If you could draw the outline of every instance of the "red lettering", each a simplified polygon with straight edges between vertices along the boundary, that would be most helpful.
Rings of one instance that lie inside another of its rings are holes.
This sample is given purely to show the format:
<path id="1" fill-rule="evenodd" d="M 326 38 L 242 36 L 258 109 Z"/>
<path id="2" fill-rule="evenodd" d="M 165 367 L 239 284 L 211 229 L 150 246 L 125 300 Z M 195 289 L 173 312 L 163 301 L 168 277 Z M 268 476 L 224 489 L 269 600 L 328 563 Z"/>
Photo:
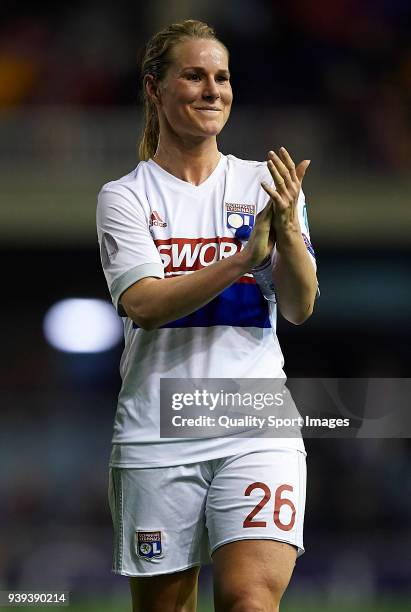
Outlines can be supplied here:
<path id="1" fill-rule="evenodd" d="M 256 527 L 266 527 L 266 521 L 257 521 L 253 520 L 253 517 L 260 512 L 263 507 L 267 504 L 271 496 L 271 492 L 269 488 L 265 483 L 261 482 L 254 482 L 247 487 L 244 494 L 245 496 L 249 496 L 254 489 L 260 489 L 264 491 L 264 496 L 248 515 L 245 519 L 243 523 L 243 528 Z"/>
<path id="2" fill-rule="evenodd" d="M 293 487 L 289 485 L 284 484 L 277 487 L 275 494 L 273 518 L 274 524 L 280 529 L 284 531 L 288 531 L 292 529 L 295 523 L 296 509 L 292 501 L 289 499 L 280 497 L 284 491 L 288 491 L 293 492 Z M 254 527 L 266 527 L 267 525 L 266 521 L 255 521 L 253 519 L 269 501 L 271 497 L 271 490 L 264 482 L 254 482 L 247 487 L 244 494 L 245 496 L 249 496 L 254 489 L 260 489 L 264 492 L 264 496 L 247 516 L 243 523 L 243 528 Z M 289 507 L 291 511 L 291 517 L 289 523 L 283 523 L 280 519 L 280 511 L 283 506 Z"/>
<path id="3" fill-rule="evenodd" d="M 157 239 L 154 241 L 160 254 L 163 264 L 165 273 L 169 275 L 178 272 L 188 272 L 198 270 L 218 260 L 232 255 L 241 250 L 242 246 L 241 241 L 235 238 L 225 237 L 218 237 L 214 238 L 203 238 L 193 239 L 181 238 Z"/>
<path id="4" fill-rule="evenodd" d="M 275 525 L 280 529 L 286 531 L 291 530 L 295 523 L 296 508 L 295 507 L 291 500 L 281 497 L 282 491 L 293 491 L 293 487 L 285 484 L 283 484 L 277 488 L 275 495 L 275 499 L 274 514 L 273 516 Z M 282 523 L 279 516 L 280 512 L 282 506 L 288 506 L 291 510 L 291 517 L 289 523 Z"/>

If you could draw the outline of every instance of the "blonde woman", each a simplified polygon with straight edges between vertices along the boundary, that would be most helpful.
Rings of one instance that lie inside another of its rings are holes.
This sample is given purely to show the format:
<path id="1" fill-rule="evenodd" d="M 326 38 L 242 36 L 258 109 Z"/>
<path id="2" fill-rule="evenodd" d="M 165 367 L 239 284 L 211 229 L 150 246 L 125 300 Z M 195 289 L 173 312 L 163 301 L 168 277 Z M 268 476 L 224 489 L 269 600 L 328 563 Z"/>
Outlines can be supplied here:
<path id="1" fill-rule="evenodd" d="M 206 23 L 190 20 L 168 26 L 150 39 L 142 65 L 146 120 L 137 169 L 104 186 L 99 195 L 97 223 L 103 268 L 113 301 L 125 324 L 125 347 L 121 363 L 122 385 L 118 400 L 110 465 L 109 497 L 115 533 L 113 572 L 130 577 L 134 612 L 196 611 L 197 583 L 201 563 L 213 563 L 215 609 L 219 612 L 277 611 L 298 555 L 304 551 L 302 535 L 305 500 L 305 449 L 301 438 L 253 438 L 159 439 L 159 390 L 161 378 L 284 378 L 282 354 L 275 331 L 276 307 L 287 320 L 299 325 L 311 315 L 317 288 L 315 265 L 304 213 L 304 197 L 300 187 L 309 160 L 295 165 L 286 149 L 268 153 L 267 162 L 249 162 L 219 152 L 216 139 L 229 117 L 233 96 L 230 80 L 228 51 Z"/>

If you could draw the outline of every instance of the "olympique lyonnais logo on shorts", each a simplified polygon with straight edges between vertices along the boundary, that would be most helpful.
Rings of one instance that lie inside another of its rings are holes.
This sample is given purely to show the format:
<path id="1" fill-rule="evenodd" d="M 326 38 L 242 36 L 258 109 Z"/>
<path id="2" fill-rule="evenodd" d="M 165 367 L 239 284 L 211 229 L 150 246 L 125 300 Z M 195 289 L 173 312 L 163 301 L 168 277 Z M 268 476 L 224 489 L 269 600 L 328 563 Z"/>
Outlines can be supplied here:
<path id="1" fill-rule="evenodd" d="M 237 230 L 241 227 L 246 226 L 253 228 L 256 211 L 255 205 L 244 204 L 236 203 L 229 203 L 225 202 L 226 216 L 226 225 L 231 229 Z"/>
<path id="2" fill-rule="evenodd" d="M 163 227 L 161 228 L 167 227 L 167 223 L 163 221 L 161 217 L 157 211 L 152 211 L 149 224 L 150 226 Z"/>
<path id="3" fill-rule="evenodd" d="M 162 557 L 162 544 L 161 531 L 137 531 L 136 534 L 137 553 L 139 557 L 150 560 L 155 557 Z"/>

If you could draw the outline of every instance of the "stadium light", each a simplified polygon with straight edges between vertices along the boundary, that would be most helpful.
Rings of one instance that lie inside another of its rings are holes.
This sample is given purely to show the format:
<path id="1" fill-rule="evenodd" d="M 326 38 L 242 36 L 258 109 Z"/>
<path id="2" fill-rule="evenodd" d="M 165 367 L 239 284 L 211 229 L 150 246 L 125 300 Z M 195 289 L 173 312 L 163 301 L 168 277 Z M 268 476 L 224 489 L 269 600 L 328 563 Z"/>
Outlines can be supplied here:
<path id="1" fill-rule="evenodd" d="M 73 298 L 60 301 L 50 307 L 44 318 L 43 325 L 44 334 L 50 345 L 61 351 L 72 353 L 97 353 L 109 350 L 117 344 L 122 336 L 123 330 L 122 322 L 109 302 L 96 299 Z"/>

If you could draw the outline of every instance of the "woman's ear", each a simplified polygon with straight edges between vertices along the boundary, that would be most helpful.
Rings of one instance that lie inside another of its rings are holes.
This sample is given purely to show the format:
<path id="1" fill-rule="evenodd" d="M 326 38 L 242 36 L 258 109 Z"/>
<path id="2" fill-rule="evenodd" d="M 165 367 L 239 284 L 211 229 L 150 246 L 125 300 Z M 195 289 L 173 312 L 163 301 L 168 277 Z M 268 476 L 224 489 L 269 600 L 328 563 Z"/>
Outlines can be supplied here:
<path id="1" fill-rule="evenodd" d="M 161 100 L 160 90 L 158 81 L 151 74 L 147 74 L 144 78 L 144 84 L 147 95 L 149 98 L 156 106 L 160 104 Z"/>

